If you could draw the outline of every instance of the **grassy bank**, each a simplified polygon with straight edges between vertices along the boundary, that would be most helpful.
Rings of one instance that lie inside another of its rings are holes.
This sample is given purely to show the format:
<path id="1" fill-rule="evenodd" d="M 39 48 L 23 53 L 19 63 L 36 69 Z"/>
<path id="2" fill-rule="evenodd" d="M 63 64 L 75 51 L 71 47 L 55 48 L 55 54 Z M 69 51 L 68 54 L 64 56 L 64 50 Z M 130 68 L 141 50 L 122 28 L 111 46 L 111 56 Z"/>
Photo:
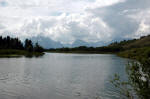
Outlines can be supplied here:
<path id="1" fill-rule="evenodd" d="M 21 56 L 30 57 L 36 57 L 41 56 L 45 53 L 35 52 L 29 52 L 24 50 L 20 50 L 8 49 L 0 49 L 0 57 L 23 57 Z"/>
<path id="2" fill-rule="evenodd" d="M 123 57 L 133 59 L 145 58 L 149 58 L 150 56 L 150 47 L 144 47 L 142 48 L 135 48 L 128 50 L 117 53 L 117 55 Z"/>

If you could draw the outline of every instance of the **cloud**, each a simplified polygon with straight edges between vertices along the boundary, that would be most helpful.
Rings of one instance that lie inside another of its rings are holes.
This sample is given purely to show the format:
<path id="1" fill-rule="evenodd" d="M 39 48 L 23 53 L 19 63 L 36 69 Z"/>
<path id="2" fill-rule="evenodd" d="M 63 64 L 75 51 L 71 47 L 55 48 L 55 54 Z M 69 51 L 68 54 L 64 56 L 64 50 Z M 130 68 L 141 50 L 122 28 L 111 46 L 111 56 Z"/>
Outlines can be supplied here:
<path id="1" fill-rule="evenodd" d="M 56 0 L 17 0 L 0 0 L 0 35 L 6 35 L 17 36 L 21 38 L 25 38 L 30 37 L 37 36 L 39 35 L 48 37 L 56 41 L 59 41 L 63 43 L 73 43 L 77 39 L 83 40 L 89 42 L 95 42 L 99 41 L 110 42 L 114 40 L 118 40 L 122 39 L 139 37 L 143 35 L 146 35 L 150 33 L 150 9 L 149 4 L 150 6 L 150 0 L 108 0 L 110 1 L 104 0 Z"/>
<path id="2" fill-rule="evenodd" d="M 149 11 L 149 7 L 150 1 L 148 0 L 126 0 L 126 1 L 114 4 L 114 5 L 103 7 L 104 8 L 98 7 L 94 9 L 89 9 L 90 12 L 94 14 L 96 15 L 94 16 L 99 16 L 101 18 L 114 29 L 114 33 L 112 34 L 112 38 L 123 38 L 128 36 L 126 35 L 131 35 L 135 33 L 136 33 L 137 29 L 138 31 L 139 26 L 143 19 L 144 19 L 145 20 L 149 19 L 150 17 L 148 16 L 147 19 L 146 18 L 146 17 L 145 17 L 142 19 L 138 18 L 139 17 L 141 16 L 141 15 L 137 14 L 142 12 L 142 15 L 147 16 L 147 12 L 145 11 Z M 132 18 L 128 16 L 132 16 L 135 15 L 137 16 L 137 18 Z M 142 35 L 145 33 L 141 34 Z M 147 25 L 149 25 L 148 23 Z"/>
<path id="3" fill-rule="evenodd" d="M 135 38 L 139 38 L 141 36 L 150 34 L 150 19 L 149 21 L 150 17 L 150 9 L 149 8 L 147 9 L 143 10 L 145 11 L 141 10 L 140 10 L 133 14 L 127 16 L 129 17 L 136 21 L 136 22 L 138 25 L 138 27 L 135 33 L 133 33 L 133 35 Z"/>

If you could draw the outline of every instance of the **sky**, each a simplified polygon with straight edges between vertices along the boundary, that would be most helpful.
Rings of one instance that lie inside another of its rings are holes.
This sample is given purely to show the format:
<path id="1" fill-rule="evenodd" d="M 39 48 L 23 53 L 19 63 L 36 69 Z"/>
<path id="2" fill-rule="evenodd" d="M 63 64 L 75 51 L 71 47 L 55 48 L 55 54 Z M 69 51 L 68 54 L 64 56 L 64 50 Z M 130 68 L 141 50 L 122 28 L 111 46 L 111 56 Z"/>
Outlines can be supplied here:
<path id="1" fill-rule="evenodd" d="M 8 35 L 21 38 L 21 39 L 39 36 L 43 36 L 48 37 L 55 41 L 58 41 L 65 44 L 68 43 L 72 43 L 76 40 L 82 40 L 88 42 L 110 42 L 116 40 L 121 40 L 131 38 L 137 38 L 141 36 L 150 34 L 150 0 L 0 0 L 0 35 L 6 36 Z"/>

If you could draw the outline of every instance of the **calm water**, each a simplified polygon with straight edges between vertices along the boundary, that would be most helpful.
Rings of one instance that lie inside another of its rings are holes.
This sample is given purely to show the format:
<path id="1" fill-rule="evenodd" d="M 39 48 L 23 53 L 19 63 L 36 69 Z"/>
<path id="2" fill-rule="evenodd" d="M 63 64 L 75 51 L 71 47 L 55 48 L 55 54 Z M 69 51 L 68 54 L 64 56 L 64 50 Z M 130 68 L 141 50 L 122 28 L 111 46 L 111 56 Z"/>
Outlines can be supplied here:
<path id="1" fill-rule="evenodd" d="M 114 73 L 119 73 L 123 79 L 124 77 L 125 79 L 125 71 L 124 69 L 127 62 L 127 60 L 122 58 L 120 58 L 114 55 L 98 54 L 68 54 L 50 53 L 46 53 L 43 57 L 39 58 L 24 58 L 26 57 L 18 58 L 0 58 L 0 99 L 94 99 L 99 96 L 102 98 L 96 98 L 99 99 L 115 99 L 114 89 L 109 82 L 110 78 L 112 77 Z"/>

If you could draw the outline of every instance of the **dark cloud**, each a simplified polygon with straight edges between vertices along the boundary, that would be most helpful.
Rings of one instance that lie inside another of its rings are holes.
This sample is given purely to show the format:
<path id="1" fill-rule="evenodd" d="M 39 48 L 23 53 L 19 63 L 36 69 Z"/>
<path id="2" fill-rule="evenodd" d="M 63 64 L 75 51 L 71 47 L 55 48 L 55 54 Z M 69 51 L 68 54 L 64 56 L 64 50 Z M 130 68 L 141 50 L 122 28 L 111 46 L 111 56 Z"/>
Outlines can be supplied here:
<path id="1" fill-rule="evenodd" d="M 129 15 L 133 15 L 138 13 L 142 11 L 144 11 L 150 8 L 150 0 L 126 0 L 125 2 L 121 2 L 113 5 L 101 8 L 101 7 L 99 8 L 88 10 L 96 16 L 98 16 L 104 20 L 104 22 L 105 22 L 111 27 L 115 30 L 112 36 L 113 39 L 120 38 L 125 38 L 125 36 L 136 32 L 139 27 L 140 21 L 138 22 L 135 20 L 134 20 L 127 16 Z"/>

